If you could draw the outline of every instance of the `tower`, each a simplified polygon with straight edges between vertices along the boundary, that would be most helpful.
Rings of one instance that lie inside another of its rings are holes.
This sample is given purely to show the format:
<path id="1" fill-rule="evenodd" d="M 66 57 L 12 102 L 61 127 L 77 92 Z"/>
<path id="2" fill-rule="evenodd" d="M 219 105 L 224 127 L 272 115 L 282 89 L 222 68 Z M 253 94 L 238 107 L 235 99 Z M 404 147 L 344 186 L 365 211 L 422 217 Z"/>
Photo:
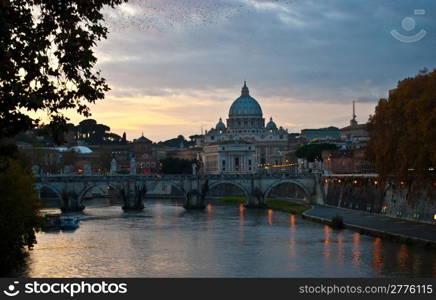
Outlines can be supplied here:
<path id="1" fill-rule="evenodd" d="M 355 106 L 355 102 L 353 99 L 353 110 L 352 119 L 350 121 L 350 126 L 357 126 L 358 124 L 357 119 L 356 121 Z"/>

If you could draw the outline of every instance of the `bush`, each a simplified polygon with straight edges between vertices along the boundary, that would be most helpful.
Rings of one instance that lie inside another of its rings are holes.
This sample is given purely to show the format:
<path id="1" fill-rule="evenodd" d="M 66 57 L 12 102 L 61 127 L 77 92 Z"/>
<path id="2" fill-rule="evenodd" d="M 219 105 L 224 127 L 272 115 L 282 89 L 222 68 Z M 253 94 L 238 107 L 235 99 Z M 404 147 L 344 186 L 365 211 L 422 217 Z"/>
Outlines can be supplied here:
<path id="1" fill-rule="evenodd" d="M 337 229 L 341 229 L 345 227 L 345 225 L 343 221 L 343 217 L 339 215 L 335 215 L 331 220 L 331 224 L 330 222 L 331 227 Z"/>

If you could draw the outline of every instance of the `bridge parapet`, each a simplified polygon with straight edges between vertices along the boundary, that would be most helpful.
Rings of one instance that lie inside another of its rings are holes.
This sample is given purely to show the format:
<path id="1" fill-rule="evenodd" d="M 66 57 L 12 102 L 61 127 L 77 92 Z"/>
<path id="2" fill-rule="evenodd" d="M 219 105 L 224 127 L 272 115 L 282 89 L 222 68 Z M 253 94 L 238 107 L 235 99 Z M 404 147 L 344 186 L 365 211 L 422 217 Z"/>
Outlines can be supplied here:
<path id="1" fill-rule="evenodd" d="M 205 198 L 209 188 L 222 184 L 232 184 L 239 187 L 243 191 L 251 207 L 264 207 L 265 199 L 274 187 L 281 184 L 294 184 L 300 187 L 305 193 L 309 202 L 319 192 L 316 186 L 318 181 L 313 174 L 306 174 L 297 176 L 293 174 L 255 174 L 239 175 L 235 174 L 207 175 L 169 175 L 131 174 L 97 175 L 70 174 L 66 175 L 58 175 L 36 176 L 36 186 L 38 190 L 45 186 L 54 190 L 57 194 L 62 195 L 63 207 L 67 210 L 76 210 L 83 209 L 83 198 L 87 191 L 99 185 L 107 185 L 118 191 L 125 204 L 125 209 L 134 208 L 142 208 L 143 196 L 148 189 L 157 183 L 163 183 L 170 184 L 180 190 L 185 195 L 185 208 L 201 208 L 205 206 Z"/>

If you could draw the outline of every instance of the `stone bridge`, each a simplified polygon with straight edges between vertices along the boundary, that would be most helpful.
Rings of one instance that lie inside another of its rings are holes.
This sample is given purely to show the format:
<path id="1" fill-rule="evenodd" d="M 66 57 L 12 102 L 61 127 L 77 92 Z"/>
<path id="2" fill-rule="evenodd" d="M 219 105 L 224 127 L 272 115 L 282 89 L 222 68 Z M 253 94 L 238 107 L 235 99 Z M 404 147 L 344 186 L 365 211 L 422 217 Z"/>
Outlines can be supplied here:
<path id="1" fill-rule="evenodd" d="M 35 187 L 38 192 L 45 187 L 57 194 L 61 202 L 61 210 L 66 211 L 79 211 L 84 209 L 84 197 L 89 191 L 97 187 L 106 186 L 117 191 L 123 203 L 123 209 L 142 209 L 145 195 L 148 191 L 153 190 L 158 183 L 169 184 L 183 193 L 185 209 L 197 209 L 206 207 L 205 199 L 209 190 L 223 184 L 228 184 L 236 186 L 246 195 L 246 207 L 256 207 L 260 208 L 265 206 L 265 200 L 274 188 L 282 184 L 290 184 L 298 186 L 304 193 L 307 201 L 314 203 L 322 203 L 321 182 L 317 176 L 312 174 L 295 176 L 287 174 L 280 175 L 209 175 L 205 176 L 183 175 L 57 175 L 37 176 Z"/>

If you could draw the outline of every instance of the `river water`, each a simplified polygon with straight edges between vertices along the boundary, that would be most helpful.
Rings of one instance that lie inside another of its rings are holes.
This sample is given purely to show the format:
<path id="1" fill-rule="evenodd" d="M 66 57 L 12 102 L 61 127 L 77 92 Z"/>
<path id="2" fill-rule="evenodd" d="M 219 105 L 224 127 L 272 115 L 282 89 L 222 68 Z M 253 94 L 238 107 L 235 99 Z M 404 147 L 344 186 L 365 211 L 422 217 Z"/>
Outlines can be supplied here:
<path id="1" fill-rule="evenodd" d="M 123 212 L 120 206 L 90 207 L 81 214 L 76 214 L 82 218 L 79 228 L 73 232 L 54 232 L 38 234 L 38 242 L 28 259 L 27 269 L 20 275 L 31 277 L 387 277 L 436 277 L 436 251 L 414 246 L 410 246 L 364 235 L 348 230 L 333 230 L 327 226 L 304 220 L 299 217 L 271 210 L 252 210 L 237 206 L 209 205 L 205 211 L 187 211 L 177 202 L 168 200 L 154 201 L 147 200 L 145 209 L 141 212 Z"/>

